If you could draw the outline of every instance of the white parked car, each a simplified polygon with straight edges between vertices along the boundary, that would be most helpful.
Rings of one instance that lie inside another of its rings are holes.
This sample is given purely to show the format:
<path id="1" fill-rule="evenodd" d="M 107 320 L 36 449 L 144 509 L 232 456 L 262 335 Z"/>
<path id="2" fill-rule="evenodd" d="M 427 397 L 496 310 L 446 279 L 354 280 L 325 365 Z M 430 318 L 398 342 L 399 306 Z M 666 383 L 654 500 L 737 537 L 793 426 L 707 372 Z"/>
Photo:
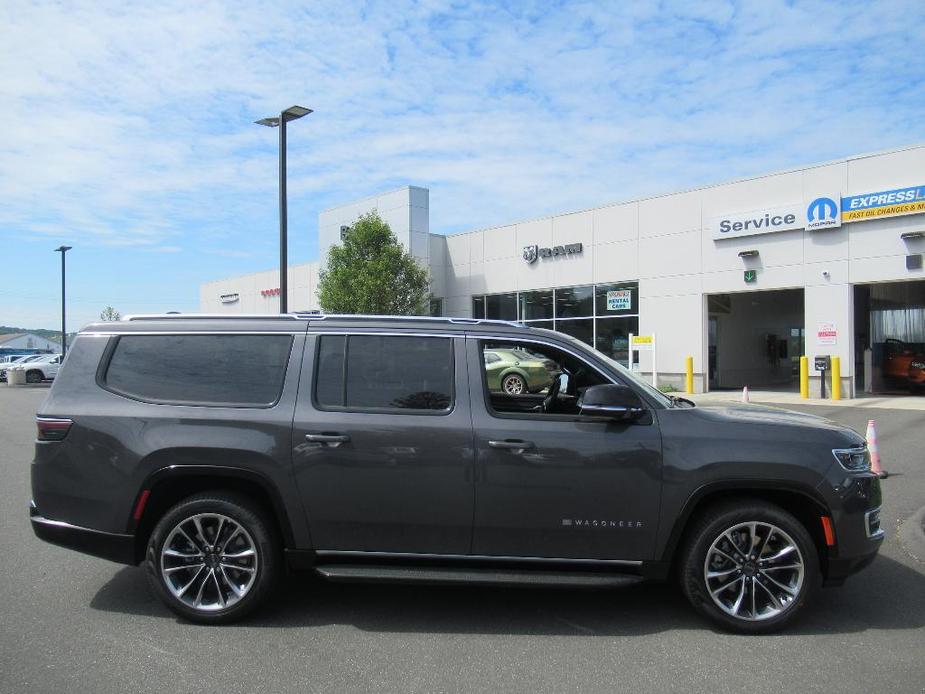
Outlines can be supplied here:
<path id="1" fill-rule="evenodd" d="M 40 354 L 36 355 L 19 356 L 0 363 L 0 382 L 6 382 L 6 371 L 15 366 L 21 365 L 49 356 L 57 356 L 55 355 L 44 355 Z M 2 358 L 7 360 L 7 357 Z"/>
<path id="2" fill-rule="evenodd" d="M 45 380 L 53 380 L 57 374 L 61 361 L 61 355 L 48 354 L 50 355 L 42 355 L 37 359 L 23 363 L 10 367 L 10 369 L 18 371 L 25 371 L 27 383 L 39 383 Z"/>

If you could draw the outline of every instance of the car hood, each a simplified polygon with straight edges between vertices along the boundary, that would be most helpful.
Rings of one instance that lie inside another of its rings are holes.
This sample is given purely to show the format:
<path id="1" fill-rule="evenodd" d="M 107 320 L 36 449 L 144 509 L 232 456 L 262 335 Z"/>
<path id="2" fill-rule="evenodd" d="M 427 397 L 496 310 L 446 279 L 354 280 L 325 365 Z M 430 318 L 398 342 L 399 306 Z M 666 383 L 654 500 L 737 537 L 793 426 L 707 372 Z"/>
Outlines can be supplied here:
<path id="1" fill-rule="evenodd" d="M 841 445 L 861 445 L 865 439 L 852 429 L 826 418 L 811 414 L 761 405 L 745 404 L 728 404 L 730 405 L 698 406 L 694 411 L 704 418 L 720 424 L 751 426 L 758 425 L 801 429 L 808 433 L 820 434 L 824 435 L 828 432 L 840 440 Z"/>

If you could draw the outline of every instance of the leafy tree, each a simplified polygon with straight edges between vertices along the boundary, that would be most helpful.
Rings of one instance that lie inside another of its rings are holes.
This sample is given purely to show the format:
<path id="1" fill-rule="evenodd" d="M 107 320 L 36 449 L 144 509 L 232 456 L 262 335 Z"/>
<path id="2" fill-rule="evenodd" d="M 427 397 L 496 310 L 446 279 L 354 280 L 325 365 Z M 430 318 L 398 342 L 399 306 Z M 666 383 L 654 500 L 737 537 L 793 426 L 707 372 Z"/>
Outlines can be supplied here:
<path id="1" fill-rule="evenodd" d="M 400 244 L 387 224 L 374 211 L 360 217 L 347 233 L 342 245 L 331 247 L 326 266 L 319 273 L 318 297 L 322 310 L 327 313 L 345 313 L 389 315 L 418 315 L 426 312 L 428 295 L 428 274 Z"/>
<path id="2" fill-rule="evenodd" d="M 112 307 L 108 306 L 101 312 L 100 317 L 101 321 L 108 322 L 113 322 L 121 320 L 121 314 Z"/>

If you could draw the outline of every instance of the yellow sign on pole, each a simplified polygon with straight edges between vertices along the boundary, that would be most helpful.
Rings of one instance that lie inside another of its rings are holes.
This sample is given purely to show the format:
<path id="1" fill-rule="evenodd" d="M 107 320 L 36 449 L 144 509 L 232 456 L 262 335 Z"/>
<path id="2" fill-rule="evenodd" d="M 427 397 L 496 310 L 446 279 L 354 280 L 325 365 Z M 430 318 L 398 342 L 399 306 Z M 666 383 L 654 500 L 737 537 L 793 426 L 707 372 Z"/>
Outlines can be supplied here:
<path id="1" fill-rule="evenodd" d="M 648 345 L 652 345 L 654 341 L 654 335 L 634 335 L 632 339 L 633 339 L 633 346 Z"/>

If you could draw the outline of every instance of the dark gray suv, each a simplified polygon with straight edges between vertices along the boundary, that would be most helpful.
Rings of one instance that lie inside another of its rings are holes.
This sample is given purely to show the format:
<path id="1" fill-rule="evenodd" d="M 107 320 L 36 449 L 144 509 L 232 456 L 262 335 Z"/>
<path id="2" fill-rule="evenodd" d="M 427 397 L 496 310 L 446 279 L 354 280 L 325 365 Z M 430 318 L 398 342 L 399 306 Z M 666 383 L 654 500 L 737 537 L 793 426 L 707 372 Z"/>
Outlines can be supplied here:
<path id="1" fill-rule="evenodd" d="M 768 632 L 793 620 L 821 584 L 836 584 L 874 559 L 881 542 L 879 477 L 872 473 L 864 439 L 853 431 L 817 417 L 755 406 L 697 407 L 687 400 L 663 395 L 615 362 L 565 334 L 484 320 L 297 315 L 224 317 L 190 316 L 144 317 L 86 327 L 78 336 L 38 416 L 31 511 L 33 531 L 42 539 L 117 562 L 143 564 L 155 592 L 179 615 L 198 622 L 233 622 L 268 598 L 283 570 L 309 570 L 329 580 L 614 586 L 675 576 L 696 609 L 727 628 L 744 632 Z M 485 351 L 524 352 L 551 364 L 552 382 L 539 393 L 512 393 L 487 387 Z"/>

